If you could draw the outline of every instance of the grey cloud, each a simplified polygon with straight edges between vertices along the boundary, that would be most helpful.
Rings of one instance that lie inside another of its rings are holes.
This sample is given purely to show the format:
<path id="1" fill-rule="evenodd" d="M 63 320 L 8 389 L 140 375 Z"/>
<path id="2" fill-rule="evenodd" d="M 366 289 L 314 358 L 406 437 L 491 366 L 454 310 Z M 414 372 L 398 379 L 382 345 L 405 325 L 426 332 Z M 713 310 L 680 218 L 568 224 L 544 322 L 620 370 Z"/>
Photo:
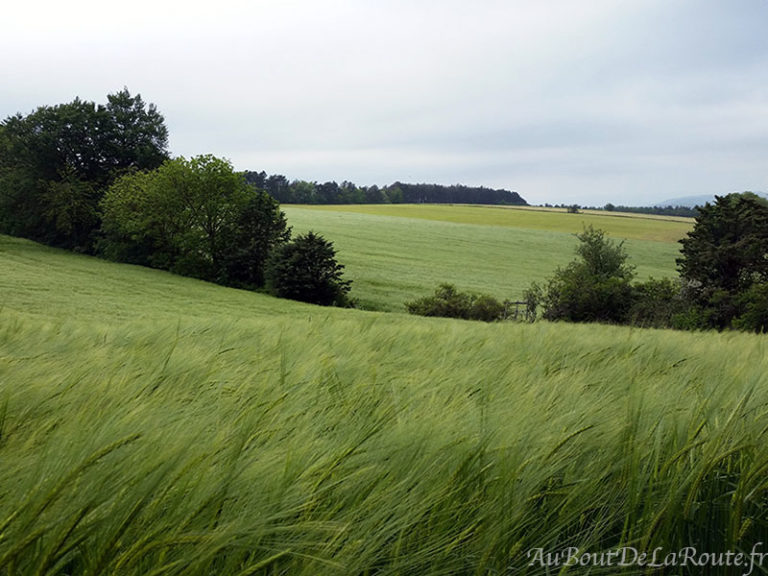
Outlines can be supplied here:
<path id="1" fill-rule="evenodd" d="M 475 2 L 424 0 L 291 0 L 279 2 L 162 3 L 136 0 L 128 12 L 91 0 L 78 0 L 64 4 L 47 1 L 14 5 L 6 13 L 7 32 L 0 40 L 0 116 L 78 97 L 99 101 L 125 85 L 157 104 L 168 120 L 174 154 L 214 153 L 232 159 L 238 168 L 264 170 L 312 180 L 349 179 L 361 184 L 386 183 L 399 179 L 507 187 L 536 202 L 627 203 L 691 193 L 721 193 L 735 189 L 768 187 L 764 158 L 768 147 L 768 45 L 763 29 L 768 16 L 768 4 L 761 0 L 720 1 L 606 0 L 479 0 Z"/>

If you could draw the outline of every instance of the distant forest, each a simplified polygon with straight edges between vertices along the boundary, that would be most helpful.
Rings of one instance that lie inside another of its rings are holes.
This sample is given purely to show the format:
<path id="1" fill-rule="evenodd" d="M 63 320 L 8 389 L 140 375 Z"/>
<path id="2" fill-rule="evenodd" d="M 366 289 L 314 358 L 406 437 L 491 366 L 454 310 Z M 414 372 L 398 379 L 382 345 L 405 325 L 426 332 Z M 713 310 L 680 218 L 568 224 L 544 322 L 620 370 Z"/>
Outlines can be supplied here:
<path id="1" fill-rule="evenodd" d="M 447 186 L 435 184 L 408 184 L 399 182 L 380 188 L 376 185 L 360 187 L 346 180 L 340 184 L 334 181 L 321 183 L 298 180 L 289 181 L 284 175 L 268 175 L 265 171 L 260 172 L 244 171 L 244 175 L 247 182 L 267 192 L 280 203 L 291 204 L 371 204 L 394 203 L 480 204 L 495 205 L 527 205 L 526 201 L 517 193 L 502 189 L 456 185 Z"/>

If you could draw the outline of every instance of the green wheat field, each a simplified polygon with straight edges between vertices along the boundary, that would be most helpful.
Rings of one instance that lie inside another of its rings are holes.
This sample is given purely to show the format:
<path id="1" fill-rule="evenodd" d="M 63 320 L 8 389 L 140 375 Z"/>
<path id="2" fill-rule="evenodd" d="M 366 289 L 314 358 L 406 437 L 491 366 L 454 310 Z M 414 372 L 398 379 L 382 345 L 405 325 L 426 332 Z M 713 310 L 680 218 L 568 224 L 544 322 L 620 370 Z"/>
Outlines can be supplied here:
<path id="1" fill-rule="evenodd" d="M 563 215 L 515 211 L 514 219 L 480 225 L 479 212 L 451 213 L 451 207 L 406 211 L 286 208 L 294 232 L 312 228 L 334 241 L 354 283 L 352 296 L 385 312 L 319 308 L 51 249 L 0 235 L 0 575 L 302 575 L 743 574 L 747 568 L 546 567 L 532 561 L 529 551 L 574 548 L 591 554 L 624 546 L 641 550 L 695 548 L 701 553 L 748 552 L 768 538 L 768 350 L 765 336 L 736 333 L 687 333 L 592 325 L 492 323 L 413 317 L 401 313 L 403 300 L 427 294 L 441 280 L 510 297 L 572 258 L 580 223 Z M 614 237 L 624 239 L 640 275 L 674 275 L 675 243 L 692 223 L 567 214 L 600 220 Z M 752 573 L 766 573 L 767 560 Z"/>
<path id="2" fill-rule="evenodd" d="M 441 282 L 453 283 L 460 289 L 488 293 L 500 299 L 519 300 L 530 283 L 548 278 L 558 266 L 563 266 L 573 259 L 577 242 L 575 235 L 589 225 L 600 228 L 617 241 L 624 241 L 631 263 L 637 266 L 638 278 L 673 276 L 679 251 L 678 241 L 692 228 L 692 220 L 620 215 L 580 214 L 506 207 L 426 205 L 353 205 L 349 206 L 288 206 L 283 208 L 296 234 L 313 230 L 332 240 L 349 278 L 354 282 L 354 294 L 363 308 L 391 311 L 405 311 L 403 302 L 430 294 Z"/>

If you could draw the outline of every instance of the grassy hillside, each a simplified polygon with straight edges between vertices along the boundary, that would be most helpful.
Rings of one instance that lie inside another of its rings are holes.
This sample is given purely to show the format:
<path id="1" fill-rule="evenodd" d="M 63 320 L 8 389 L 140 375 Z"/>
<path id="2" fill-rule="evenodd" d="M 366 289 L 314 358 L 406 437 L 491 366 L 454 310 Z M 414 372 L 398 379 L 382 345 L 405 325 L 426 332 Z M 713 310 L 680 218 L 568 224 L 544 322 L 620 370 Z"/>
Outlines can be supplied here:
<path id="1" fill-rule="evenodd" d="M 692 221 L 612 215 L 570 214 L 500 207 L 421 205 L 353 205 L 349 206 L 283 206 L 294 232 L 316 231 L 334 242 L 340 260 L 347 268 L 347 276 L 353 280 L 353 296 L 358 298 L 362 306 L 371 309 L 404 310 L 402 303 L 431 293 L 440 282 L 455 283 L 460 289 L 487 292 L 501 299 L 520 299 L 523 291 L 533 281 L 540 281 L 551 276 L 556 267 L 566 265 L 573 257 L 577 241 L 574 235 L 590 224 L 603 229 L 616 239 L 625 239 L 631 263 L 636 265 L 639 278 L 673 276 L 679 251 L 677 241 L 692 227 Z"/>
<path id="2" fill-rule="evenodd" d="M 594 553 L 625 545 L 648 551 L 695 546 L 699 553 L 749 550 L 768 535 L 768 359 L 765 337 L 742 334 L 693 334 L 594 326 L 483 324 L 346 310 L 325 310 L 44 248 L 27 241 L 0 239 L 0 574 L 322 575 L 327 574 L 545 574 L 559 571 L 531 563 L 526 551 L 538 547 L 555 552 L 569 545 Z M 701 574 L 703 569 L 691 565 L 674 573 Z M 613 565 L 589 573 L 620 574 Z"/>

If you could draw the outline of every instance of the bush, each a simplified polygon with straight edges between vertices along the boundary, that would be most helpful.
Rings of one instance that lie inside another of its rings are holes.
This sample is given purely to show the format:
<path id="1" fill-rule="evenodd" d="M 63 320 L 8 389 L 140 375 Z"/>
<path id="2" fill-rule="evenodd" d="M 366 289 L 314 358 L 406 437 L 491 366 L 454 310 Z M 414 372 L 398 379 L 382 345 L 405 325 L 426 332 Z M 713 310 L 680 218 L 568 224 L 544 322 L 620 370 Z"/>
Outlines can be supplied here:
<path id="1" fill-rule="evenodd" d="M 630 283 L 634 275 L 634 269 L 626 263 L 627 257 L 622 243 L 617 244 L 604 237 L 604 232 L 590 227 L 576 237 L 581 241 L 575 252 L 581 257 L 573 261 L 564 269 L 558 269 L 544 287 L 533 284 L 525 294 L 531 316 L 539 305 L 543 308 L 543 318 L 550 320 L 564 320 L 574 322 L 593 322 L 597 321 L 622 323 L 626 321 L 632 304 L 632 288 Z"/>
<path id="2" fill-rule="evenodd" d="M 768 284 L 764 283 L 754 284 L 745 292 L 741 296 L 739 300 L 740 307 L 743 311 L 741 315 L 734 320 L 734 327 L 741 330 L 763 333 L 768 332 Z"/>
<path id="3" fill-rule="evenodd" d="M 456 318 L 489 322 L 506 319 L 506 303 L 501 303 L 491 295 L 459 292 L 454 285 L 445 283 L 439 286 L 435 291 L 434 295 L 422 298 L 405 304 L 409 313 L 423 316 Z"/>
<path id="4" fill-rule="evenodd" d="M 637 326 L 659 328 L 688 326 L 691 320 L 689 307 L 682 294 L 680 282 L 669 278 L 658 279 L 651 278 L 646 282 L 634 284 L 632 288 L 632 303 L 628 317 L 629 323 Z"/>
<path id="5" fill-rule="evenodd" d="M 336 262 L 333 244 L 311 231 L 306 234 L 298 236 L 292 241 L 277 246 L 268 260 L 266 268 L 266 284 L 269 291 L 279 297 L 322 305 L 349 306 L 350 302 L 348 297 L 351 281 L 342 280 L 344 266 Z"/>
<path id="6" fill-rule="evenodd" d="M 489 295 L 483 294 L 477 294 L 473 299 L 470 310 L 470 319 L 488 322 L 506 319 L 507 315 L 507 306 L 499 301 L 495 298 Z"/>

